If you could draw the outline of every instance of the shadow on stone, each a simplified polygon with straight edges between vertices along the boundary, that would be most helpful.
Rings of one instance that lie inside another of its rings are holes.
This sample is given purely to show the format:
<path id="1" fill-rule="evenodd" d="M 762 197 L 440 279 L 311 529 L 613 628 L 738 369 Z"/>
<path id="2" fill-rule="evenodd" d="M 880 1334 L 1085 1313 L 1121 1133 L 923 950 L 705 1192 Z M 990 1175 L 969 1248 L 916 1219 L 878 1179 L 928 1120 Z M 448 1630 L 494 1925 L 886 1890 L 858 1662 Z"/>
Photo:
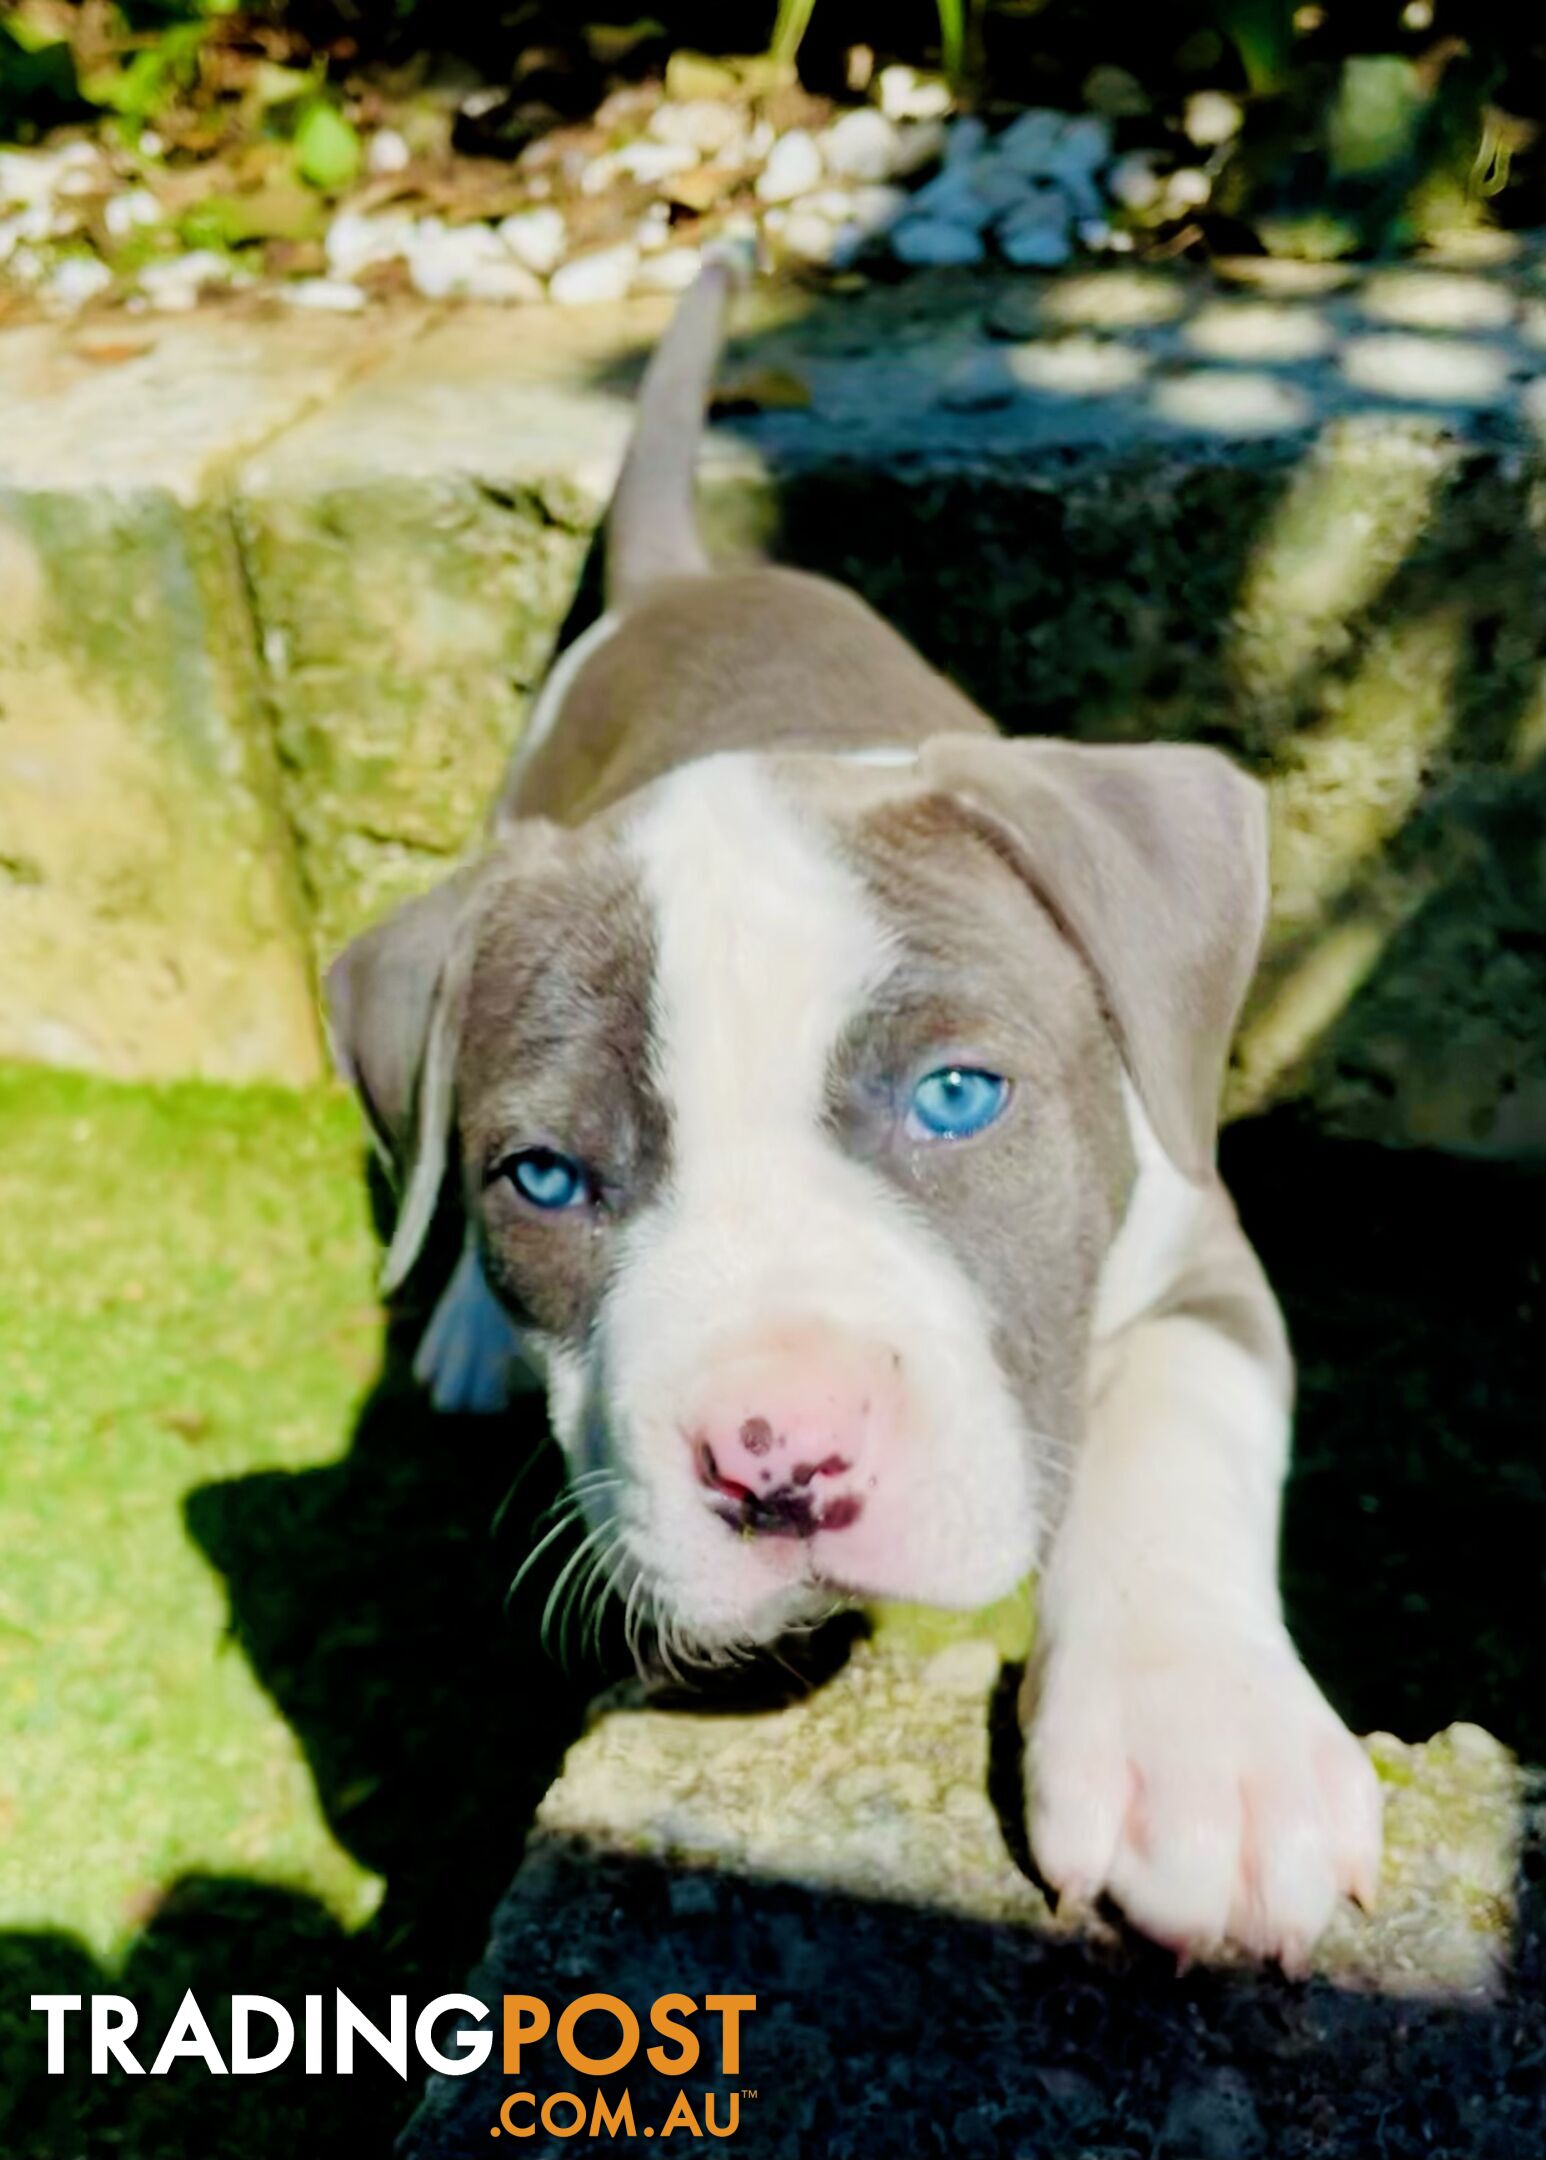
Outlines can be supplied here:
<path id="1" fill-rule="evenodd" d="M 642 2013 L 663 1993 L 755 1995 L 758 2009 L 743 2018 L 739 2071 L 717 2077 L 717 2020 L 701 2019 L 702 2063 L 679 2079 L 658 2079 L 642 2063 L 599 2083 L 613 2106 L 630 2090 L 637 2127 L 662 2125 L 680 2087 L 702 2118 L 706 2090 L 716 2093 L 719 2123 L 739 2096 L 738 2150 L 769 2160 L 819 2153 L 827 2160 L 1083 2153 L 1124 2160 L 1168 2152 L 1194 2160 L 1367 2160 L 1368 2155 L 1513 2160 L 1546 2137 L 1546 2005 L 1524 1978 L 1505 2006 L 1481 2010 L 1362 1994 L 1267 1975 L 1175 1970 L 1174 1959 L 1138 1943 L 1095 1948 L 909 1909 L 596 1853 L 543 1835 L 536 1839 L 469 1991 L 491 2005 L 505 1992 L 539 1995 L 556 2007 L 593 1988 L 618 1996 Z M 403 2160 L 456 2160 L 483 2147 L 508 2091 L 495 2048 L 491 2062 L 463 2080 L 438 2079 L 398 2148 Z M 588 2107 L 598 2087 L 540 2045 L 527 2056 L 520 2081 L 536 2094 L 577 2089 Z M 528 2150 L 596 2154 L 616 2147 L 606 2136 L 542 2137 Z M 1530 1971 L 1538 1970 L 1540 1911 L 1528 1917 Z"/>

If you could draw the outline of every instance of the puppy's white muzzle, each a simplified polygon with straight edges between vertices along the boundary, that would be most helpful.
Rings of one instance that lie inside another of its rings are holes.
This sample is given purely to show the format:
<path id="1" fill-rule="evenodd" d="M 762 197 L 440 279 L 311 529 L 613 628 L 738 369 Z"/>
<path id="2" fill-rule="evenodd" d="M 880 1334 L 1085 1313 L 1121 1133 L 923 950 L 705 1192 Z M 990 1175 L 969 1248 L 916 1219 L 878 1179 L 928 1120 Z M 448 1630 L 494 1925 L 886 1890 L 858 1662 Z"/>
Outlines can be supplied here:
<path id="1" fill-rule="evenodd" d="M 603 1449 L 630 1489 L 633 1548 L 675 1621 L 711 1640 L 767 1635 L 834 1592 L 969 1606 L 1003 1595 L 1033 1564 L 1036 1519 L 1037 1451 L 993 1351 L 982 1300 L 946 1251 L 874 1175 L 810 1142 L 741 1162 L 733 1191 L 693 1189 L 637 1229 L 603 1306 L 588 1395 L 588 1467 L 600 1424 Z"/>
<path id="2" fill-rule="evenodd" d="M 703 1375 L 701 1400 L 683 1428 L 694 1468 L 714 1513 L 742 1538 L 812 1540 L 860 1530 L 868 1503 L 908 1443 L 913 1412 L 899 1349 L 847 1339 L 819 1322 L 772 1328 L 724 1353 Z M 861 1534 L 846 1541 L 856 1549 L 866 1541 Z"/>

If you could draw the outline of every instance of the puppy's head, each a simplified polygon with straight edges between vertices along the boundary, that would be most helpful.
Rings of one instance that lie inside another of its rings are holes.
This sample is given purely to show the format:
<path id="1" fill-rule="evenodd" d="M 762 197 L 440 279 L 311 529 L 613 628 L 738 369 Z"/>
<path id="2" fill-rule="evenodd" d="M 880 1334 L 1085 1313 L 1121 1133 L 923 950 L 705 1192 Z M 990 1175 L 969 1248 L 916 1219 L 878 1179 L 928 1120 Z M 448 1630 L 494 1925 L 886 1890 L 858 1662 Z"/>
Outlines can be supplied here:
<path id="1" fill-rule="evenodd" d="M 1261 931 L 1266 854 L 1258 790 L 1209 751 L 1104 750 L 961 735 L 892 765 L 812 755 L 715 757 L 688 766 L 579 829 L 519 826 L 483 861 L 351 946 L 329 980 L 335 1039 L 405 1186 L 391 1270 L 406 1269 L 454 1156 L 490 1285 L 546 1355 L 556 1431 L 624 1580 L 641 1582 L 670 1624 L 708 1646 L 766 1638 L 850 1593 L 973 1606 L 1005 1593 L 1030 1567 L 1078 1429 L 1096 1281 L 1133 1183 L 1128 1095 L 1182 1173 L 1208 1175 L 1223 1059 Z"/>

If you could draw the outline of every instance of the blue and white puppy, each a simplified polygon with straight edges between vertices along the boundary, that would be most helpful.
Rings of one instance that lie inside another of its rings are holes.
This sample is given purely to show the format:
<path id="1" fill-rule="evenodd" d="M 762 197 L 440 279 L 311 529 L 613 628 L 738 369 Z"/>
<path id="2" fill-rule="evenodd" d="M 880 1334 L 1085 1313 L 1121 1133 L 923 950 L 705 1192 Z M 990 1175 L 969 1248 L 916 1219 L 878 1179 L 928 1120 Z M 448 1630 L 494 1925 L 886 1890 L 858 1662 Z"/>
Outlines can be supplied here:
<path id="1" fill-rule="evenodd" d="M 1274 1579 L 1293 1372 L 1278 1311 L 1214 1168 L 1217 1104 L 1229 1040 L 1258 951 L 1267 891 L 1261 791 L 1211 750 L 1010 741 L 849 592 L 786 568 L 711 569 L 692 520 L 695 449 L 722 318 L 726 272 L 707 271 L 653 361 L 608 525 L 609 611 L 553 668 L 476 861 L 351 945 L 328 980 L 335 1042 L 400 1184 L 389 1280 L 406 1276 L 448 1174 L 463 1197 L 467 1246 L 420 1360 L 441 1401 L 497 1407 L 516 1337 L 546 1373 L 554 1426 L 621 1586 L 677 1640 L 713 1649 L 770 1639 L 846 1597 L 887 1596 L 972 1608 L 1041 1571 L 1040 1628 L 1026 1699 L 1031 1840 L 1046 1877 L 1079 1899 L 1110 1891 L 1140 1927 L 1177 1946 L 1239 1945 L 1299 1962 L 1343 1895 L 1372 1897 L 1381 1841 L 1375 1777 L 1299 1662 Z"/>

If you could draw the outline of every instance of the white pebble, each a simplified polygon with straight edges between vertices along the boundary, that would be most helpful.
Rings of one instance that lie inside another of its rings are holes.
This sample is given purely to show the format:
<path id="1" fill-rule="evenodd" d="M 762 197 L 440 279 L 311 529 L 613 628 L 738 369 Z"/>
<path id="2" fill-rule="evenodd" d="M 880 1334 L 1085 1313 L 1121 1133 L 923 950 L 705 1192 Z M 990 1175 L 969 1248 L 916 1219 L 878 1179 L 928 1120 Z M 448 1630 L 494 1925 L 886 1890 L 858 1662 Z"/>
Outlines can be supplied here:
<path id="1" fill-rule="evenodd" d="M 645 215 L 641 217 L 634 229 L 632 241 L 642 255 L 658 254 L 669 247 L 671 230 L 668 207 L 662 203 L 652 203 Z"/>
<path id="2" fill-rule="evenodd" d="M 105 205 L 103 215 L 105 228 L 111 237 L 122 238 L 134 231 L 160 222 L 163 214 L 159 202 L 153 193 L 143 188 L 134 188 L 112 198 Z"/>
<path id="3" fill-rule="evenodd" d="M 30 245 L 15 246 L 9 257 L 8 267 L 10 278 L 15 282 L 26 285 L 36 285 L 47 275 L 51 266 L 49 258 Z"/>
<path id="4" fill-rule="evenodd" d="M 549 283 L 549 298 L 561 305 L 581 305 L 621 299 L 627 292 L 639 267 L 639 251 L 630 243 L 621 243 L 572 258 L 555 271 Z"/>
<path id="5" fill-rule="evenodd" d="M 1162 187 L 1151 153 L 1134 151 L 1116 160 L 1106 177 L 1106 189 L 1111 198 L 1129 210 L 1140 212 L 1153 206 L 1160 198 Z"/>
<path id="6" fill-rule="evenodd" d="M 795 129 L 777 138 L 756 181 L 756 193 L 763 202 L 778 204 L 792 201 L 821 185 L 824 171 L 821 153 L 813 136 L 803 129 Z"/>
<path id="7" fill-rule="evenodd" d="M 662 143 L 686 145 L 704 157 L 714 157 L 724 152 L 741 137 L 742 129 L 740 114 L 731 103 L 712 99 L 693 99 L 678 103 L 666 102 L 656 109 L 648 125 L 648 133 Z"/>
<path id="8" fill-rule="evenodd" d="M 496 230 L 481 223 L 449 228 L 433 218 L 416 226 L 408 251 L 409 276 L 416 292 L 432 300 L 455 298 L 501 302 L 529 301 L 541 298 L 540 281 L 509 256 Z"/>
<path id="9" fill-rule="evenodd" d="M 873 107 L 863 107 L 844 114 L 825 131 L 820 141 L 820 150 L 827 169 L 839 177 L 864 182 L 877 182 L 889 179 L 897 167 L 897 135 L 887 115 Z"/>
<path id="10" fill-rule="evenodd" d="M 68 310 L 78 309 L 112 285 L 112 271 L 95 256 L 76 255 L 67 257 L 59 263 L 42 287 L 42 297 L 50 303 Z"/>
<path id="11" fill-rule="evenodd" d="M 51 202 L 59 176 L 57 163 L 43 152 L 0 152 L 0 205 L 11 206 Z"/>
<path id="12" fill-rule="evenodd" d="M 912 215 L 901 221 L 891 234 L 892 251 L 900 261 L 914 265 L 938 266 L 970 264 L 983 260 L 984 246 L 979 233 L 965 226 L 939 218 Z"/>
<path id="13" fill-rule="evenodd" d="M 1202 90 L 1188 96 L 1183 115 L 1183 129 L 1190 141 L 1201 148 L 1215 148 L 1231 140 L 1241 127 L 1243 116 L 1241 108 L 1234 98 L 1219 90 Z"/>
<path id="14" fill-rule="evenodd" d="M 831 262 L 837 238 L 836 228 L 828 219 L 802 205 L 783 213 L 776 213 L 768 221 L 768 229 L 786 253 L 800 260 L 818 264 Z"/>
<path id="15" fill-rule="evenodd" d="M 322 277 L 312 277 L 278 287 L 278 297 L 287 304 L 301 309 L 327 313 L 356 313 L 364 309 L 367 303 L 367 295 L 361 287 L 346 280 Z"/>
<path id="16" fill-rule="evenodd" d="M 233 267 L 226 258 L 211 250 L 197 250 L 180 257 L 145 267 L 139 274 L 140 289 L 153 306 L 161 310 L 175 312 L 190 310 L 196 305 L 201 289 L 205 284 L 238 282 Z"/>
<path id="17" fill-rule="evenodd" d="M 683 291 L 696 280 L 702 261 L 700 250 L 694 246 L 678 245 L 648 256 L 640 264 L 634 281 L 636 290 L 675 293 Z"/>
<path id="18" fill-rule="evenodd" d="M 844 188 L 828 187 L 817 191 L 803 199 L 800 208 L 813 212 L 833 223 L 840 223 L 853 216 L 854 196 L 852 191 Z"/>
<path id="19" fill-rule="evenodd" d="M 620 176 L 622 170 L 616 154 L 608 152 L 579 162 L 577 176 L 580 192 L 588 196 L 600 195 L 612 187 Z"/>
<path id="20" fill-rule="evenodd" d="M 57 196 L 62 199 L 86 197 L 98 193 L 104 177 L 93 164 L 90 168 L 77 165 L 66 169 L 59 178 L 56 189 Z"/>
<path id="21" fill-rule="evenodd" d="M 862 234 L 873 235 L 890 229 L 905 214 L 912 199 L 905 189 L 891 185 L 879 183 L 859 187 L 852 191 L 851 217 Z"/>
<path id="22" fill-rule="evenodd" d="M 932 119 L 900 125 L 898 129 L 891 178 L 909 177 L 940 161 L 945 152 L 948 134 L 944 120 Z"/>
<path id="23" fill-rule="evenodd" d="M 12 242 L 38 243 L 46 241 L 57 232 L 57 219 L 51 203 L 41 202 L 21 210 L 4 222 Z"/>
<path id="24" fill-rule="evenodd" d="M 475 264 L 468 272 L 460 289 L 460 296 L 471 300 L 505 304 L 531 304 L 544 299 L 543 282 L 517 262 L 506 260 Z"/>
<path id="25" fill-rule="evenodd" d="M 652 185 L 697 166 L 700 154 L 690 145 L 641 138 L 614 154 L 617 171 L 637 182 Z"/>
<path id="26" fill-rule="evenodd" d="M 921 78 L 913 68 L 896 63 L 881 70 L 876 82 L 881 111 L 892 121 L 912 121 L 942 118 L 951 111 L 953 100 L 948 86 L 940 80 Z"/>
<path id="27" fill-rule="evenodd" d="M 371 216 L 345 210 L 334 217 L 328 229 L 325 245 L 330 273 L 347 281 L 369 266 L 409 255 L 419 237 L 432 229 L 443 230 L 435 220 L 421 221 L 404 212 Z"/>
<path id="28" fill-rule="evenodd" d="M 502 220 L 496 229 L 503 246 L 524 268 L 540 277 L 548 276 L 562 259 L 567 242 L 566 222 L 561 211 L 550 205 L 511 213 Z"/>
<path id="29" fill-rule="evenodd" d="M 1181 167 L 1171 174 L 1164 184 L 1164 206 L 1167 213 L 1173 216 L 1182 216 L 1205 205 L 1211 197 L 1212 182 L 1208 174 L 1199 167 Z"/>
<path id="30" fill-rule="evenodd" d="M 398 130 L 388 127 L 379 129 L 370 139 L 366 151 L 366 168 L 372 175 L 391 175 L 403 171 L 411 161 L 411 149 L 406 139 Z"/>

